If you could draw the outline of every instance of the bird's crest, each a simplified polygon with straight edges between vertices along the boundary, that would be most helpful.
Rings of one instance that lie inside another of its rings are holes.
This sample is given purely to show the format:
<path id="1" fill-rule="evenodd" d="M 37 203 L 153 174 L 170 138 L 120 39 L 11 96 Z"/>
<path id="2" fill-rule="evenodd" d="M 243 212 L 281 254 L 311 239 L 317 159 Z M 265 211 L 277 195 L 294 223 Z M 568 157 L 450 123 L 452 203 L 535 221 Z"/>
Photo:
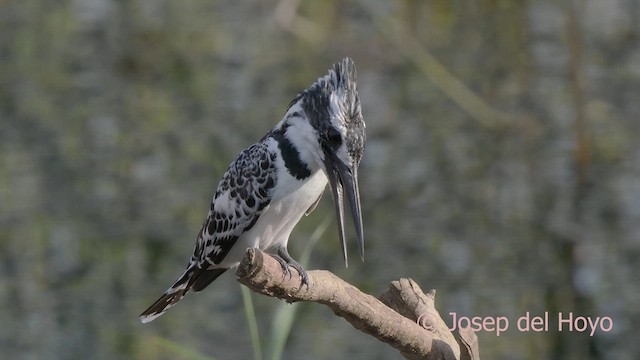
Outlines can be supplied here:
<path id="1" fill-rule="evenodd" d="M 361 157 L 365 141 L 364 129 L 365 125 L 362 117 L 360 101 L 357 90 L 356 79 L 357 73 L 354 61 L 349 58 L 345 58 L 336 63 L 329 69 L 328 74 L 317 79 L 309 88 L 298 94 L 290 104 L 289 109 L 298 103 L 303 109 L 311 125 L 321 134 L 326 134 L 329 127 L 341 129 L 348 145 L 348 149 L 354 161 L 358 163 Z"/>
<path id="2" fill-rule="evenodd" d="M 289 108 L 303 99 L 306 106 L 305 110 L 312 109 L 321 110 L 328 109 L 331 94 L 337 97 L 336 102 L 339 106 L 353 115 L 355 115 L 360 112 L 360 108 L 359 99 L 357 93 L 356 79 L 357 75 L 355 64 L 352 59 L 347 57 L 332 66 L 327 75 L 319 78 L 308 88 L 296 96 L 289 105 Z"/>

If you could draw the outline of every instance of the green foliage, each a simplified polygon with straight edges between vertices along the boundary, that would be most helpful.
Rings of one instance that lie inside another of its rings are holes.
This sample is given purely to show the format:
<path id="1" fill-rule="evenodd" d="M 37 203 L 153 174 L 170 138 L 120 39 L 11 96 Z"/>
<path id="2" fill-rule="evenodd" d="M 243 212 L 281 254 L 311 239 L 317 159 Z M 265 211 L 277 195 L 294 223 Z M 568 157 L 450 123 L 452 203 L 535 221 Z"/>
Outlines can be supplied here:
<path id="1" fill-rule="evenodd" d="M 633 1 L 575 3 L 540 1 L 303 1 L 253 2 L 225 0 L 107 1 L 0 1 L 0 307 L 0 354 L 5 358 L 64 359 L 198 359 L 209 353 L 217 359 L 269 358 L 303 358 L 393 359 L 399 356 L 386 346 L 363 336 L 317 307 L 282 304 L 256 298 L 243 309 L 231 275 L 200 294 L 190 295 L 160 320 L 141 326 L 135 316 L 182 271 L 218 180 L 234 156 L 278 122 L 290 100 L 342 56 L 355 58 L 368 139 L 360 174 L 367 261 L 344 270 L 333 226 L 314 248 L 313 267 L 328 269 L 375 294 L 390 280 L 409 275 L 425 287 L 438 288 L 440 309 L 483 315 L 519 316 L 523 313 L 559 309 L 584 316 L 611 315 L 615 320 L 613 332 L 590 337 L 575 333 L 522 334 L 512 330 L 497 338 L 480 332 L 480 350 L 486 358 L 638 358 L 640 351 L 632 325 L 640 322 L 637 312 L 637 248 L 640 219 L 638 92 L 639 64 L 637 6 Z M 296 239 L 309 239 L 325 222 L 315 214 L 303 220 L 294 233 Z M 328 195 L 315 213 L 333 215 Z"/>
<path id="2" fill-rule="evenodd" d="M 277 306 L 271 321 L 267 351 L 267 360 L 278 360 L 282 359 L 282 355 L 285 348 L 295 320 L 298 308 L 301 304 L 290 304 L 280 301 Z M 258 331 L 258 322 L 251 297 L 251 291 L 246 287 L 241 285 L 242 296 L 254 355 L 254 359 L 262 359 L 261 345 L 260 338 Z M 301 257 L 299 262 L 306 268 L 309 262 L 309 259 L 314 247 L 321 238 L 331 223 L 332 216 L 327 216 L 317 227 L 310 237 Z"/>
<path id="3" fill-rule="evenodd" d="M 215 360 L 215 358 L 201 354 L 194 350 L 176 343 L 166 338 L 158 336 L 154 336 L 152 339 L 154 343 L 169 354 L 172 359 L 181 360 Z"/>
<path id="4" fill-rule="evenodd" d="M 245 313 L 248 325 L 251 342 L 253 350 L 253 354 L 254 360 L 261 360 L 262 358 L 261 344 L 258 327 L 258 323 L 253 305 L 251 296 L 251 292 L 248 288 L 244 286 L 240 286 L 241 289 Z"/>
<path id="5" fill-rule="evenodd" d="M 287 343 L 287 341 L 291 333 L 298 309 L 301 304 L 288 304 L 285 302 L 279 302 L 271 321 L 271 325 L 269 346 L 267 350 L 268 356 L 268 360 L 278 360 L 282 359 L 282 355 Z M 299 261 L 302 266 L 306 268 L 309 264 L 309 260 L 315 246 L 322 237 L 331 223 L 332 216 L 327 216 L 318 226 L 309 238 L 308 242 L 301 256 Z"/>

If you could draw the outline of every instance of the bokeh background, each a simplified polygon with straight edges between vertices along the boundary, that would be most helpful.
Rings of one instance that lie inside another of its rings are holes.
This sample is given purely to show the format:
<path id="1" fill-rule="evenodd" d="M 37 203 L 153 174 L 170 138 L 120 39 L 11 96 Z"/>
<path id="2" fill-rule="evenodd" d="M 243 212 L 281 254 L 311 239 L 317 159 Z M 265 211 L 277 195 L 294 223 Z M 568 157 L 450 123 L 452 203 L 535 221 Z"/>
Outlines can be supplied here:
<path id="1" fill-rule="evenodd" d="M 438 289 L 437 305 L 441 315 L 509 316 L 513 328 L 500 335 L 478 332 L 483 359 L 637 359 L 640 355 L 640 52 L 640 2 L 636 0 L 530 1 L 407 1 L 59 0 L 4 0 L 0 2 L 0 320 L 0 352 L 2 359 L 253 359 L 254 354 L 240 288 L 231 271 L 203 293 L 186 298 L 162 318 L 143 326 L 136 317 L 182 273 L 219 178 L 240 149 L 260 139 L 282 116 L 290 100 L 345 55 L 356 60 L 368 141 L 360 178 L 366 237 L 366 262 L 360 263 L 352 240 L 350 268 L 344 269 L 335 227 L 332 202 L 328 193 L 315 213 L 304 219 L 291 236 L 290 251 L 298 257 L 312 236 L 320 235 L 308 268 L 328 269 L 373 295 L 383 292 L 391 280 L 411 276 L 425 289 Z M 357 331 L 320 305 L 300 304 L 282 357 L 286 359 L 400 359 L 398 352 Z M 611 332 L 586 333 L 554 331 L 525 333 L 516 331 L 514 321 L 528 310 L 533 315 L 573 312 L 574 316 L 609 316 L 615 321 Z M 268 349 L 278 300 L 252 295 L 262 346 Z"/>

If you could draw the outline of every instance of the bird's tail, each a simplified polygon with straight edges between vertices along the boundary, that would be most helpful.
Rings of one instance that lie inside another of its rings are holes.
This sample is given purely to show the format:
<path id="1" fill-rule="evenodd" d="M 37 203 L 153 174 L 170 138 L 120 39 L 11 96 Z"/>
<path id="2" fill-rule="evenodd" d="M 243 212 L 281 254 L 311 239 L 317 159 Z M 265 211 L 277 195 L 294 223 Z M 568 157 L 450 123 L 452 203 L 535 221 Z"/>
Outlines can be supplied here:
<path id="1" fill-rule="evenodd" d="M 183 298 L 190 289 L 195 281 L 202 271 L 196 266 L 190 266 L 166 292 L 154 303 L 139 316 L 142 323 L 146 323 L 151 321 L 165 313 L 170 308 Z"/>

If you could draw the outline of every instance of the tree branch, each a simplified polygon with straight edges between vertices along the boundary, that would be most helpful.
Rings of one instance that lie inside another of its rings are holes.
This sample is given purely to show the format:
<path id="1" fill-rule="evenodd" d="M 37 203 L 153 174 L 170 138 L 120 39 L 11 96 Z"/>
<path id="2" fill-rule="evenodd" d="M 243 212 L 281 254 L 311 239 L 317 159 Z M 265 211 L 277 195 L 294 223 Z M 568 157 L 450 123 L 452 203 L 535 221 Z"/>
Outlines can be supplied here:
<path id="1" fill-rule="evenodd" d="M 330 272 L 322 270 L 308 271 L 309 286 L 302 285 L 296 269 L 290 268 L 291 277 L 276 260 L 257 249 L 249 248 L 237 271 L 238 281 L 258 293 L 290 302 L 305 301 L 321 303 L 327 306 L 337 315 L 344 318 L 357 329 L 375 337 L 400 351 L 406 359 L 478 359 L 477 356 L 469 356 L 470 352 L 466 346 L 461 347 L 435 309 L 434 303 L 435 289 L 425 295 L 413 280 L 407 279 L 392 282 L 389 290 L 382 294 L 379 299 L 365 293 Z M 470 336 L 460 344 L 476 343 L 475 354 L 477 355 L 477 340 L 472 331 Z"/>

